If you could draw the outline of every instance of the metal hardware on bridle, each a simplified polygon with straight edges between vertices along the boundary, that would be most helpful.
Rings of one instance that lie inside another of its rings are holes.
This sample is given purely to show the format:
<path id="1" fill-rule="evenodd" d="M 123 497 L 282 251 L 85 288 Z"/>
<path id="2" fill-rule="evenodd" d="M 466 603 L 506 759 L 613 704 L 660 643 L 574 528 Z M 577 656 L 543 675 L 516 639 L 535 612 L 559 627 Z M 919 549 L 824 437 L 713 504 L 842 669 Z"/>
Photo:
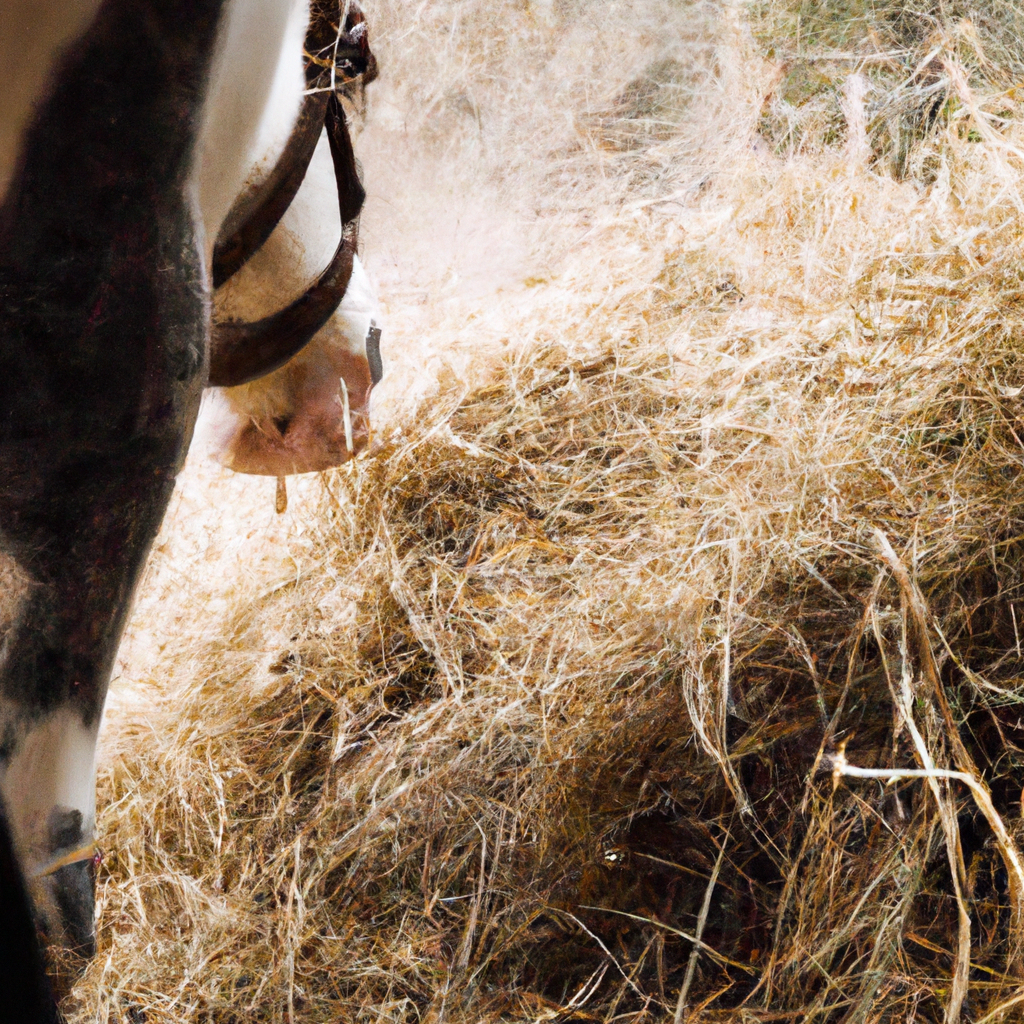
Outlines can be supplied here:
<path id="1" fill-rule="evenodd" d="M 382 332 L 380 328 L 372 318 L 365 339 L 365 348 L 371 376 L 372 385 L 376 386 L 383 377 L 383 366 L 380 348 L 380 343 Z"/>
<path id="2" fill-rule="evenodd" d="M 349 283 L 358 240 L 358 217 L 365 198 L 344 113 L 338 92 L 358 79 L 363 85 L 377 76 L 377 65 L 369 46 L 364 16 L 359 5 L 348 0 L 343 13 L 335 4 L 334 15 L 346 15 L 344 25 L 332 23 L 326 5 L 314 0 L 305 45 L 307 92 L 295 129 L 274 168 L 261 185 L 240 198 L 226 218 L 213 252 L 213 285 L 218 288 L 237 272 L 268 239 L 297 193 L 324 127 L 327 131 L 335 173 L 343 236 L 331 262 L 305 294 L 279 312 L 255 322 L 227 320 L 214 323 L 211 334 L 209 385 L 226 387 L 240 385 L 262 377 L 283 365 L 307 344 L 339 307 Z"/>

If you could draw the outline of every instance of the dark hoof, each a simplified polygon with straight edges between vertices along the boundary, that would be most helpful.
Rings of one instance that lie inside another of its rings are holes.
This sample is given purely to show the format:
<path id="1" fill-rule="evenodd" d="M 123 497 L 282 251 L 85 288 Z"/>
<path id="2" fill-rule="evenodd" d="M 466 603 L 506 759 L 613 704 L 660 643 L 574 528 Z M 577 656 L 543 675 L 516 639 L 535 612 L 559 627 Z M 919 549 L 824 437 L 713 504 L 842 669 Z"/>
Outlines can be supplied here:
<path id="1" fill-rule="evenodd" d="M 94 913 L 95 869 L 92 860 L 85 860 L 61 867 L 49 875 L 36 880 L 37 921 L 41 940 L 46 949 L 47 970 L 56 1000 L 63 1001 L 80 978 L 96 953 Z"/>

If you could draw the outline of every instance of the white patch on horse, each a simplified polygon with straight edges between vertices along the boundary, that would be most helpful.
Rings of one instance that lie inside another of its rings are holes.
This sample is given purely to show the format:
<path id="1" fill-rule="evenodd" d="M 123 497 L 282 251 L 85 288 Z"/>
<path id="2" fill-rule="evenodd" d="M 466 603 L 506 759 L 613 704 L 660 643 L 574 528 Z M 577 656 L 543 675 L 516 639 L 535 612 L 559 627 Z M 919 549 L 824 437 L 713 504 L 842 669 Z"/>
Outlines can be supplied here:
<path id="1" fill-rule="evenodd" d="M 308 0 L 247 0 L 243 3 L 236 0 L 228 8 L 211 77 L 197 159 L 198 197 L 206 233 L 207 262 L 219 228 L 244 185 L 263 179 L 283 149 L 296 121 L 305 85 L 302 60 L 303 42 L 309 18 Z"/>
<path id="2" fill-rule="evenodd" d="M 278 370 L 250 384 L 208 392 L 198 428 L 202 444 L 221 464 L 240 472 L 280 475 L 321 470 L 344 462 L 351 455 L 345 439 L 345 421 L 338 401 L 340 376 L 345 378 L 349 394 L 355 452 L 360 451 L 368 439 L 369 391 L 366 339 L 372 320 L 381 328 L 384 320 L 373 284 L 357 256 L 347 290 L 338 310 L 304 349 Z M 256 320 L 298 298 L 330 258 L 342 231 L 337 206 L 323 199 L 337 188 L 326 135 L 320 141 L 297 195 L 266 243 L 214 296 L 217 317 Z"/>
<path id="3" fill-rule="evenodd" d="M 85 845 L 93 840 L 95 829 L 95 787 L 96 775 L 95 754 L 98 725 L 85 726 L 72 708 L 59 708 L 32 725 L 24 735 L 2 778 L 2 787 L 9 806 L 18 809 L 14 820 L 16 836 L 26 872 L 31 875 L 43 870 L 58 856 L 72 847 Z M 51 833 L 56 811 L 58 816 L 77 811 L 81 815 L 78 835 L 65 845 L 54 847 Z"/>

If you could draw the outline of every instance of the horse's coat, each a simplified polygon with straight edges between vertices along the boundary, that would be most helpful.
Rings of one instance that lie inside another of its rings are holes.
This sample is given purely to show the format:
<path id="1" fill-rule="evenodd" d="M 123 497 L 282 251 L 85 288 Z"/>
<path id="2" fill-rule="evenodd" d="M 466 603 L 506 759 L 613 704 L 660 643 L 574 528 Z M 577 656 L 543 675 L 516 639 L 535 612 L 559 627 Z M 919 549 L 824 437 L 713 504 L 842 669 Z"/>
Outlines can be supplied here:
<path id="1" fill-rule="evenodd" d="M 0 377 L 6 384 L 0 411 L 0 547 L 27 579 L 23 597 L 0 649 L 0 782 L 23 867 L 36 880 L 37 918 L 50 942 L 88 956 L 94 951 L 93 901 L 94 751 L 109 675 L 133 592 L 189 444 L 207 374 L 212 240 L 256 163 L 267 163 L 283 146 L 303 98 L 302 43 L 309 12 L 302 0 L 0 0 L 0 64 L 8 87 L 12 73 L 24 75 L 0 103 Z M 340 314 L 320 333 L 344 336 L 341 348 L 322 339 L 335 395 L 347 375 L 355 418 L 364 417 L 370 369 Z M 296 389 L 289 417 L 301 425 L 307 398 L 323 423 L 323 380 L 306 395 Z M 282 473 L 306 466 L 296 453 L 268 471 Z M 257 444 L 256 454 L 238 468 L 266 473 Z"/>

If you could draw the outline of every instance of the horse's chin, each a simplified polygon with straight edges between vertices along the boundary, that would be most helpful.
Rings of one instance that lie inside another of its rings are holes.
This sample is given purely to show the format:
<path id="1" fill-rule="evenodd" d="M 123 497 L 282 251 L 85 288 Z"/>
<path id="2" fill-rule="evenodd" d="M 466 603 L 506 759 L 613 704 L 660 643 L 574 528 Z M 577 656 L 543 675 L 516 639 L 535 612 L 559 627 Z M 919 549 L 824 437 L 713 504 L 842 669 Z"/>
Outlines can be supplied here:
<path id="1" fill-rule="evenodd" d="M 236 472 L 280 477 L 298 473 L 317 472 L 341 465 L 356 455 L 367 445 L 368 433 L 361 419 L 353 424 L 350 449 L 343 422 L 328 417 L 304 416 L 289 422 L 283 434 L 274 420 L 267 418 L 260 420 L 252 418 L 238 424 L 235 430 L 223 437 L 214 452 L 215 457 L 228 468 Z"/>
<path id="2" fill-rule="evenodd" d="M 203 431 L 209 439 L 209 453 L 224 466 L 239 473 L 281 477 L 301 473 L 322 471 L 345 463 L 365 447 L 369 438 L 370 370 L 366 357 L 336 344 L 331 333 L 323 333 L 294 360 L 270 376 L 246 386 L 215 391 L 207 403 Z"/>

